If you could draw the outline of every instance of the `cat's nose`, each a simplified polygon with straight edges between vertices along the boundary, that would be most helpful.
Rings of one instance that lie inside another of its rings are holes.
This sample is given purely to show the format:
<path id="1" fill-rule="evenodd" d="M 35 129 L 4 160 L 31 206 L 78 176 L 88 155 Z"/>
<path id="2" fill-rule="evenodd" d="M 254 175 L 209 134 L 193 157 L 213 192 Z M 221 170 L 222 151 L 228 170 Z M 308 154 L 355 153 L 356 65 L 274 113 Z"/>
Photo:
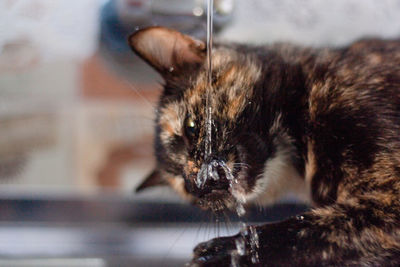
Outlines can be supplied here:
<path id="1" fill-rule="evenodd" d="M 197 197 L 201 197 L 212 192 L 214 190 L 228 190 L 232 175 L 230 170 L 227 166 L 225 162 L 221 160 L 215 159 L 203 164 L 200 170 L 194 178 L 194 183 L 192 183 L 191 193 Z"/>

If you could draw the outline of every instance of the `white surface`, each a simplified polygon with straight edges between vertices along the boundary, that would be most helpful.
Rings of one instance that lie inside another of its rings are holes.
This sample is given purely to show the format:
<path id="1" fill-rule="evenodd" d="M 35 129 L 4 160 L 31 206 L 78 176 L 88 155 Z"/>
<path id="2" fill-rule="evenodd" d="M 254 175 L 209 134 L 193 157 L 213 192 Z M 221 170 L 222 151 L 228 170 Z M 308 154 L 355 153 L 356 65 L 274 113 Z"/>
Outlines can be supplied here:
<path id="1" fill-rule="evenodd" d="M 201 227 L 197 224 L 186 224 L 170 226 L 166 225 L 159 227 L 141 227 L 129 228 L 118 225 L 114 225 L 81 227 L 28 227 L 21 226 L 15 227 L 4 227 L 0 228 L 0 254 L 12 257 L 67 257 L 73 255 L 78 257 L 103 254 L 112 251 L 117 255 L 129 255 L 132 257 L 137 257 L 162 258 L 167 260 L 168 258 L 185 259 L 191 254 L 194 246 L 201 242 L 208 240 L 217 236 L 223 236 L 232 235 L 239 231 L 239 227 L 226 227 L 223 224 L 218 231 L 213 225 L 205 223 Z"/>
<path id="2" fill-rule="evenodd" d="M 77 1 L 61 0 L 2 0 L 0 3 L 0 54 L 7 45 L 20 45 L 29 47 L 37 53 L 37 57 L 41 60 L 47 61 L 61 56 L 65 57 L 84 58 L 93 53 L 97 46 L 98 18 L 101 1 L 95 0 L 81 0 Z"/>
<path id="3" fill-rule="evenodd" d="M 221 35 L 221 39 L 245 42 L 254 42 L 259 43 L 281 41 L 291 41 L 311 45 L 341 45 L 365 36 L 400 37 L 400 1 L 396 0 L 309 0 L 302 1 L 294 0 L 237 0 L 233 23 Z"/>
<path id="4" fill-rule="evenodd" d="M 5 267 L 39 267 L 37 266 L 44 267 L 103 267 L 107 266 L 104 260 L 100 259 L 92 258 L 79 259 L 63 258 L 57 258 L 53 259 L 0 259 L 0 266 Z"/>

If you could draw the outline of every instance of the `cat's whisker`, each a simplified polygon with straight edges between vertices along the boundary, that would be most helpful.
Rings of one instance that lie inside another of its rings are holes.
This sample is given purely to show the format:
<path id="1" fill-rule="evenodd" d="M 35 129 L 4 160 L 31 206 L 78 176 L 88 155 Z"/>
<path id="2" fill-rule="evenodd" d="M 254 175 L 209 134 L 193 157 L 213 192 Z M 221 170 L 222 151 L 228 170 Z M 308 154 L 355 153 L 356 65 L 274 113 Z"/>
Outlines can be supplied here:
<path id="1" fill-rule="evenodd" d="M 198 218 L 197 218 L 200 222 L 199 226 L 196 232 L 196 236 L 195 239 L 197 240 L 199 239 L 199 235 L 201 231 L 202 226 L 204 225 L 205 221 L 206 214 L 205 213 L 201 213 L 201 216 L 200 214 Z"/>
<path id="2" fill-rule="evenodd" d="M 209 229 L 209 220 L 206 220 L 204 226 L 205 226 L 204 229 L 203 235 L 203 239 L 204 241 L 207 237 L 207 233 Z M 207 216 L 208 217 L 209 217 L 208 213 Z"/>
<path id="3" fill-rule="evenodd" d="M 215 217 L 214 224 L 216 232 L 215 233 L 218 238 L 219 236 L 219 213 L 217 210 L 215 213 Z M 218 206 L 220 203 L 220 201 L 218 201 Z"/>
<path id="4" fill-rule="evenodd" d="M 250 165 L 245 163 L 234 163 L 233 166 L 235 167 L 239 167 L 249 169 L 250 167 Z"/>
<path id="5" fill-rule="evenodd" d="M 249 164 L 241 162 L 236 162 L 232 164 L 237 165 L 242 165 L 249 166 Z"/>
<path id="6" fill-rule="evenodd" d="M 216 223 L 217 219 L 214 217 L 212 223 L 213 230 L 212 228 L 213 232 L 214 233 L 212 233 L 214 237 L 217 235 L 216 231 L 217 231 L 216 227 Z M 215 217 L 215 214 L 214 215 Z"/>
<path id="7" fill-rule="evenodd" d="M 208 224 L 209 228 L 208 226 L 207 237 L 207 239 L 210 239 L 210 235 L 212 235 L 212 225 L 214 213 L 212 212 L 210 212 L 210 219 Z"/>
<path id="8" fill-rule="evenodd" d="M 217 228 L 217 236 L 220 237 L 221 236 L 220 231 L 220 219 L 218 215 Z"/>
<path id="9" fill-rule="evenodd" d="M 145 97 L 140 93 L 139 89 L 135 87 L 136 85 L 135 86 L 131 83 L 127 81 L 124 81 L 125 84 L 129 86 L 132 91 L 130 92 L 133 92 L 143 100 L 144 102 L 145 103 L 154 110 L 155 108 L 156 110 L 156 104 L 151 102 Z"/>
<path id="10" fill-rule="evenodd" d="M 228 235 L 229 233 L 229 228 L 228 221 L 230 224 L 230 220 L 226 212 L 224 210 L 222 213 L 224 217 L 224 223 L 227 233 Z"/>
<path id="11" fill-rule="evenodd" d="M 172 250 L 177 243 L 182 237 L 184 233 L 185 233 L 188 228 L 186 225 L 185 227 L 182 228 L 184 229 L 180 229 L 180 232 L 173 242 L 171 244 L 163 258 L 166 259 L 169 257 Z"/>

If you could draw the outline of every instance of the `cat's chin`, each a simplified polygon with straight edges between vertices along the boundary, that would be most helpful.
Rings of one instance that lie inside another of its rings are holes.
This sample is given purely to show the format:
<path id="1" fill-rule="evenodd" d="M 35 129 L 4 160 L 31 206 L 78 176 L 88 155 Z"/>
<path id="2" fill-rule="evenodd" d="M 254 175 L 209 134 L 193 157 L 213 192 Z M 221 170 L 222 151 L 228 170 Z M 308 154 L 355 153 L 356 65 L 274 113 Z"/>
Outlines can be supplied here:
<path id="1" fill-rule="evenodd" d="M 232 209 L 234 205 L 235 201 L 233 197 L 228 191 L 224 190 L 213 190 L 212 192 L 205 195 L 200 198 L 195 199 L 195 204 L 204 210 L 210 210 L 214 212 L 219 212 L 228 209 Z"/>

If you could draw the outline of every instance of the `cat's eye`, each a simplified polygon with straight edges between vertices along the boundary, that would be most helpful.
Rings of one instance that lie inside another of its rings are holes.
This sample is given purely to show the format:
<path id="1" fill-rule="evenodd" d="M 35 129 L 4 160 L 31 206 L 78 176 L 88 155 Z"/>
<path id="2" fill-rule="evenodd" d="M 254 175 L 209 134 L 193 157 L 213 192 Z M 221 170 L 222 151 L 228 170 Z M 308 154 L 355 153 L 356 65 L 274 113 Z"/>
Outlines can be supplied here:
<path id="1" fill-rule="evenodd" d="M 185 121 L 185 134 L 188 138 L 192 138 L 196 133 L 196 126 L 195 122 L 192 118 L 188 117 Z"/>

